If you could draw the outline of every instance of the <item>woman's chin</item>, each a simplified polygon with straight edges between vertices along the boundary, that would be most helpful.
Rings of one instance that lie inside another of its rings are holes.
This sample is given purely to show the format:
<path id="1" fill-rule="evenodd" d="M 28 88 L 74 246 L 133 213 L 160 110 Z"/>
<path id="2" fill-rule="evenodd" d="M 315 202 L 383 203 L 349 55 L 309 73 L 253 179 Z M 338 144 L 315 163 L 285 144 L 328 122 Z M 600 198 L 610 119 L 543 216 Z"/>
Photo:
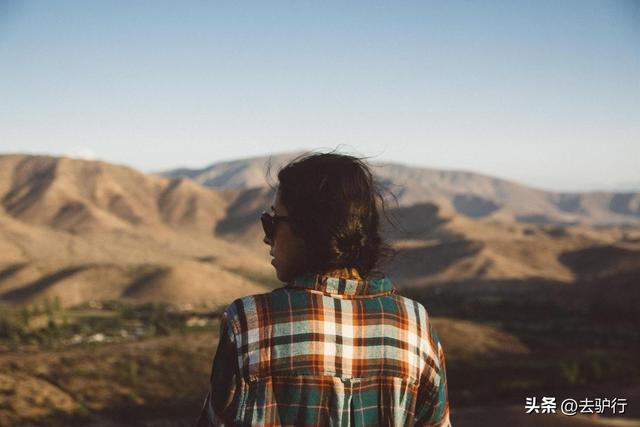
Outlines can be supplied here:
<path id="1" fill-rule="evenodd" d="M 279 281 L 284 281 L 283 278 L 283 272 L 279 269 L 278 268 L 273 261 L 271 263 L 275 271 L 277 277 Z"/>

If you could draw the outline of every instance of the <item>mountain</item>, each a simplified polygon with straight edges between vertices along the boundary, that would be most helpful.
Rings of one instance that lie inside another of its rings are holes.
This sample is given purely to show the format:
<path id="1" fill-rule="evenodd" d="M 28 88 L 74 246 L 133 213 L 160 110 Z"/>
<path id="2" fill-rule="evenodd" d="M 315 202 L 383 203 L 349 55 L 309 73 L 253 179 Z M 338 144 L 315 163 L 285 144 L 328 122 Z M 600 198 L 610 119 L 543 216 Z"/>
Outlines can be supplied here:
<path id="1" fill-rule="evenodd" d="M 214 225 L 224 214 L 226 206 L 231 201 L 229 193 L 199 186 L 189 180 L 178 178 L 171 180 L 161 177 L 143 174 L 130 168 L 101 162 L 43 156 L 30 156 L 10 155 L 0 157 L 0 192 L 2 196 L 0 208 L 10 216 L 29 223 L 48 226 L 55 229 L 74 232 L 130 230 L 155 232 L 160 228 L 168 226 L 180 228 L 185 227 L 195 232 L 212 232 Z"/>
<path id="2" fill-rule="evenodd" d="M 159 175 L 173 179 L 183 177 L 188 178 L 204 186 L 237 190 L 259 187 L 266 187 L 270 181 L 277 182 L 277 170 L 288 162 L 305 153 L 299 152 L 277 154 L 269 156 L 235 160 L 215 163 L 202 169 L 195 169 L 181 168 L 158 173 Z"/>
<path id="3" fill-rule="evenodd" d="M 228 206 L 233 203 L 236 193 L 203 187 L 187 179 L 170 179 L 144 174 L 127 167 L 100 162 L 42 156 L 8 155 L 0 157 L 0 267 L 0 300 L 12 304 L 27 304 L 44 298 L 58 296 L 64 305 L 72 305 L 93 299 L 101 300 L 122 298 L 137 302 L 158 300 L 184 304 L 215 306 L 227 304 L 234 296 L 264 290 L 270 270 L 266 256 L 216 237 L 213 230 L 226 213 Z"/>
<path id="4" fill-rule="evenodd" d="M 562 193 L 541 190 L 513 182 L 476 173 L 413 167 L 398 164 L 372 162 L 373 170 L 383 187 L 394 193 L 400 206 L 409 206 L 419 203 L 435 203 L 444 211 L 456 213 L 472 218 L 491 218 L 499 220 L 535 224 L 581 224 L 593 226 L 640 226 L 640 192 L 604 192 Z M 225 189 L 245 189 L 268 186 L 267 175 L 274 185 L 277 181 L 277 170 L 288 161 L 304 153 L 296 152 L 212 164 L 204 169 L 177 169 L 160 174 L 169 178 L 186 177 L 206 186 Z M 269 164 L 271 173 L 267 174 Z"/>
<path id="5" fill-rule="evenodd" d="M 273 189 L 265 185 L 244 189 L 208 188 L 188 178 L 147 175 L 127 167 L 100 162 L 41 156 L 7 155 L 0 158 L 0 303 L 22 305 L 57 297 L 67 306 L 94 300 L 122 299 L 134 302 L 161 301 L 194 306 L 221 307 L 240 296 L 277 287 L 258 217 L 272 203 Z M 471 174 L 426 171 L 387 165 L 375 165 L 383 179 L 407 180 L 399 205 L 390 204 L 386 212 L 391 222 L 384 222 L 384 235 L 397 254 L 384 268 L 400 289 L 438 289 L 464 293 L 503 292 L 522 292 L 528 295 L 546 295 L 552 289 L 590 290 L 588 294 L 622 308 L 640 301 L 635 284 L 640 274 L 640 228 L 525 223 L 511 220 L 507 203 L 485 216 L 461 214 L 445 195 L 461 189 L 505 200 L 526 194 L 543 203 L 546 192 Z M 261 169 L 264 160 L 255 159 L 245 169 Z M 286 161 L 286 157 L 277 157 L 274 166 Z M 435 191 L 424 183 L 434 181 Z M 420 201 L 428 197 L 439 202 Z"/>
<path id="6" fill-rule="evenodd" d="M 570 292 L 569 300 L 584 305 L 607 300 L 611 306 L 632 310 L 631 301 L 640 301 L 633 277 L 640 277 L 640 229 L 631 225 L 624 227 L 611 226 L 599 227 L 598 219 L 615 219 L 615 215 L 605 210 L 624 198 L 620 194 L 588 193 L 571 196 L 534 189 L 510 182 L 471 173 L 438 171 L 386 164 L 374 164 L 375 174 L 398 196 L 398 204 L 389 203 L 387 213 L 396 226 L 386 225 L 385 236 L 393 245 L 397 255 L 384 268 L 402 289 L 440 288 L 445 292 L 485 293 L 490 292 L 521 292 L 525 295 L 540 293 L 547 297 L 558 290 Z M 263 251 L 260 226 L 256 220 L 262 210 L 272 202 L 273 190 L 266 185 L 240 190 L 240 194 L 229 206 L 226 217 L 217 223 L 216 235 L 230 241 L 242 243 L 248 249 Z M 261 170 L 269 158 L 247 160 L 243 170 Z M 544 212 L 546 218 L 562 218 L 556 222 L 524 217 L 527 206 L 530 211 Z M 271 165 L 282 164 L 295 155 L 271 158 Z M 577 211 L 583 215 L 580 223 L 568 213 Z M 448 196 L 457 192 L 476 195 L 472 197 Z M 639 197 L 635 193 L 626 203 L 632 206 Z M 574 205 L 579 202 L 590 208 L 581 210 Z M 234 177 L 234 183 L 242 182 L 239 174 Z M 589 273 L 595 269 L 599 274 Z"/>

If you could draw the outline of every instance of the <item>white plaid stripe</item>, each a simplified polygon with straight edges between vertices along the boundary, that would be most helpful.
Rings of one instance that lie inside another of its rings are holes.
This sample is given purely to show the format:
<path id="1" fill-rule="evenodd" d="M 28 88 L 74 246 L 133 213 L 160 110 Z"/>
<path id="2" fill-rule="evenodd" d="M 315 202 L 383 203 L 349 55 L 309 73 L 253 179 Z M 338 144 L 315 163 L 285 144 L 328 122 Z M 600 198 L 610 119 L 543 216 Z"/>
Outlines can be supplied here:
<path id="1" fill-rule="evenodd" d="M 359 282 L 356 280 L 346 280 L 346 284 L 344 293 L 347 294 L 352 295 L 356 293 L 358 286 Z"/>
<path id="2" fill-rule="evenodd" d="M 332 293 L 338 293 L 340 280 L 339 278 L 328 278 L 326 282 L 326 288 L 327 292 Z"/>
<path id="3" fill-rule="evenodd" d="M 333 307 L 333 298 L 326 296 L 322 296 L 322 304 L 324 311 L 324 319 L 322 322 L 322 331 L 324 335 L 324 344 L 323 348 L 324 364 L 325 371 L 331 372 L 335 372 L 336 368 L 335 363 L 335 357 L 337 354 L 337 345 L 335 339 L 336 332 L 335 311 Z"/>

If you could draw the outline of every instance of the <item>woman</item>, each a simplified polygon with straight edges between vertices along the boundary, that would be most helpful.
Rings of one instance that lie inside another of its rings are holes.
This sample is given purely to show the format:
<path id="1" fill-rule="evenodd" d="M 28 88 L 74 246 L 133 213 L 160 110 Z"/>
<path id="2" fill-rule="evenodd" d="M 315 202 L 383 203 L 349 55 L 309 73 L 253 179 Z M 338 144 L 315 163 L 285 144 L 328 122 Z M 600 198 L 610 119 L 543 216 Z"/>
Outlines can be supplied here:
<path id="1" fill-rule="evenodd" d="M 269 293 L 237 299 L 225 310 L 221 323 L 220 341 L 212 367 L 211 386 L 198 425 L 415 425 L 450 426 L 444 352 L 424 307 L 419 303 L 396 294 L 390 279 L 375 270 L 388 248 L 381 239 L 377 200 L 382 201 L 369 168 L 363 161 L 351 156 L 330 153 L 309 155 L 291 162 L 278 173 L 278 187 L 270 213 L 263 213 L 261 220 L 277 277 L 286 285 Z"/>

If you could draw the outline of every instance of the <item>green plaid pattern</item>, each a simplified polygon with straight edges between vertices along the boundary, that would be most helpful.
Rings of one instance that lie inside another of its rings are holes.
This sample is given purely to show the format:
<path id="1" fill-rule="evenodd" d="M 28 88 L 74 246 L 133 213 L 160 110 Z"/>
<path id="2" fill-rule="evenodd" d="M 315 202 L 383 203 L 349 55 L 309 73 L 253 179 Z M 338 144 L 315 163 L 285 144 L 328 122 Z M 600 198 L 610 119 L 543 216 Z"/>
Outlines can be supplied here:
<path id="1" fill-rule="evenodd" d="M 444 353 L 425 308 L 417 302 L 398 295 L 388 278 L 360 281 L 327 276 L 303 275 L 284 287 L 265 294 L 249 296 L 234 301 L 223 314 L 220 343 L 212 369 L 211 390 L 206 400 L 200 425 L 224 425 L 302 426 L 331 425 L 342 426 L 407 425 L 450 426 Z"/>

